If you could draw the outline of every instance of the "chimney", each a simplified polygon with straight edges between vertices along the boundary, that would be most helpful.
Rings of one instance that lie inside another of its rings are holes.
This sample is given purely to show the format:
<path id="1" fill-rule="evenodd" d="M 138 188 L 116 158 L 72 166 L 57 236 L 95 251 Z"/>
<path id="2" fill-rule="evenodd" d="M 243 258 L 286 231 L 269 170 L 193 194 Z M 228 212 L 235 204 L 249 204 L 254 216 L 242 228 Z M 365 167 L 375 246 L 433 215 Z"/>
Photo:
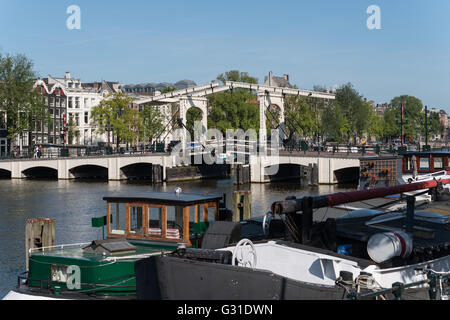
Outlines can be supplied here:
<path id="1" fill-rule="evenodd" d="M 70 79 L 71 77 L 71 76 L 70 72 L 66 72 L 65 77 L 65 79 Z"/>
<path id="2" fill-rule="evenodd" d="M 269 73 L 269 86 L 272 86 L 272 82 L 273 74 L 271 70 Z"/>
<path id="3" fill-rule="evenodd" d="M 283 76 L 285 80 L 289 82 L 289 75 L 288 74 L 284 74 Z"/>

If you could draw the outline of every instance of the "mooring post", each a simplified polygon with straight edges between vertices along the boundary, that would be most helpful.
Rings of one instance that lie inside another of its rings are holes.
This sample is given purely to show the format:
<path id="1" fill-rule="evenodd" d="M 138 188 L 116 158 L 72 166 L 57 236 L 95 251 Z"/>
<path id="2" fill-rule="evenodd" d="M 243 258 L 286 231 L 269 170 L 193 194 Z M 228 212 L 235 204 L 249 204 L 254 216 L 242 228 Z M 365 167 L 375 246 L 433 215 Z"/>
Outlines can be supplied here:
<path id="1" fill-rule="evenodd" d="M 408 196 L 407 199 L 407 203 L 406 222 L 406 233 L 407 233 L 412 236 L 413 235 L 413 231 L 415 204 L 415 196 Z"/>
<path id="2" fill-rule="evenodd" d="M 28 219 L 26 223 L 26 271 L 29 271 L 29 253 L 30 249 L 42 248 L 46 247 L 50 247 L 55 245 L 55 223 L 54 219 L 46 218 L 39 218 L 35 219 Z"/>
<path id="3" fill-rule="evenodd" d="M 302 203 L 303 208 L 302 213 L 302 244 L 308 244 L 311 240 L 312 236 L 313 214 L 313 209 L 314 199 L 311 197 L 307 197 L 303 199 L 303 205 Z"/>
<path id="4" fill-rule="evenodd" d="M 251 218 L 251 191 L 235 191 L 233 194 L 233 205 L 232 209 L 233 213 L 233 222 L 239 222 L 245 220 L 247 220 Z"/>

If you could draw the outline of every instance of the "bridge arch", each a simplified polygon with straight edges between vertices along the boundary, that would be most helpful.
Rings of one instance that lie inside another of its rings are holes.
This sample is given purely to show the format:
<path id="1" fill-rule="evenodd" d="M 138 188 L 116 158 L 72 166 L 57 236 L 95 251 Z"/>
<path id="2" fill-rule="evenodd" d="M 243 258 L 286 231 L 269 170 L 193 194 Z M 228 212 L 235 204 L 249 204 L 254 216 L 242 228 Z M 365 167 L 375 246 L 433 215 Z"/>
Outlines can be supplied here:
<path id="1" fill-rule="evenodd" d="M 9 170 L 4 169 L 0 169 L 0 180 L 5 179 L 11 179 L 12 175 L 12 172 Z"/>
<path id="2" fill-rule="evenodd" d="M 103 166 L 95 164 L 85 164 L 81 165 L 75 166 L 70 169 L 69 170 L 69 174 L 70 178 L 75 179 L 91 179 L 108 180 L 108 167 Z"/>
<path id="3" fill-rule="evenodd" d="M 208 128 L 207 123 L 207 114 L 208 116 L 207 107 L 207 99 L 204 97 L 194 97 L 188 96 L 190 97 L 184 97 L 180 98 L 180 104 L 179 102 L 180 110 L 180 117 L 182 120 L 184 125 L 189 129 L 189 125 L 193 127 L 194 121 L 198 121 L 202 123 L 202 129 L 201 127 L 202 134 L 206 132 Z M 193 122 L 192 120 L 193 115 L 196 118 Z M 188 119 L 188 114 L 192 118 Z M 188 122 L 188 120 L 191 120 L 192 123 Z M 200 111 L 201 113 L 201 119 L 200 116 Z"/>
<path id="4" fill-rule="evenodd" d="M 188 130 L 191 135 L 191 138 L 194 139 L 194 129 L 199 129 L 199 128 L 195 128 L 196 123 L 200 122 L 203 122 L 204 114 L 204 112 L 199 108 L 195 106 L 193 106 L 188 109 L 186 113 L 186 126 Z M 201 133 L 207 132 L 206 131 L 206 129 L 202 123 Z"/>
<path id="5" fill-rule="evenodd" d="M 360 168 L 358 167 L 345 167 L 334 171 L 334 175 L 336 180 L 339 184 L 350 184 L 357 183 L 359 179 L 360 173 Z"/>
<path id="6" fill-rule="evenodd" d="M 303 176 L 304 166 L 299 164 L 291 163 L 283 163 L 285 164 L 280 164 L 268 166 L 264 167 L 264 180 L 272 182 L 279 181 L 296 180 L 300 182 Z"/>
<path id="7" fill-rule="evenodd" d="M 34 167 L 29 167 L 29 168 L 22 171 L 22 175 L 26 178 L 29 179 L 58 179 L 58 170 L 54 168 L 45 166 L 32 166 Z"/>
<path id="8" fill-rule="evenodd" d="M 152 163 L 144 162 L 139 162 L 135 163 L 129 164 L 120 168 L 120 176 L 121 180 L 150 180 L 151 182 L 153 175 L 153 165 Z"/>

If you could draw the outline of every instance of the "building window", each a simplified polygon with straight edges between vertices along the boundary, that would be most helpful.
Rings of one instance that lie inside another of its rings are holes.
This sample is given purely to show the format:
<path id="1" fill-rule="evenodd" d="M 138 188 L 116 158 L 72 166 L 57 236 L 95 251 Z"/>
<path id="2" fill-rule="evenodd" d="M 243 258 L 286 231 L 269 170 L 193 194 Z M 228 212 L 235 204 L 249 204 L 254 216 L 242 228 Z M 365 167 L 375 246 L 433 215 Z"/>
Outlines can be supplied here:
<path id="1" fill-rule="evenodd" d="M 85 112 L 84 115 L 84 123 L 87 124 L 89 123 L 89 112 Z"/>
<path id="2" fill-rule="evenodd" d="M 84 101 L 84 107 L 87 108 L 88 106 L 88 98 L 85 98 Z"/>
<path id="3" fill-rule="evenodd" d="M 71 81 L 69 84 L 68 82 L 68 87 L 71 88 L 73 87 L 73 83 Z"/>
<path id="4" fill-rule="evenodd" d="M 76 97 L 75 100 L 75 108 L 80 108 L 80 101 L 79 97 Z"/>
<path id="5" fill-rule="evenodd" d="M 70 97 L 68 99 L 68 108 L 73 108 L 73 99 L 74 98 Z"/>

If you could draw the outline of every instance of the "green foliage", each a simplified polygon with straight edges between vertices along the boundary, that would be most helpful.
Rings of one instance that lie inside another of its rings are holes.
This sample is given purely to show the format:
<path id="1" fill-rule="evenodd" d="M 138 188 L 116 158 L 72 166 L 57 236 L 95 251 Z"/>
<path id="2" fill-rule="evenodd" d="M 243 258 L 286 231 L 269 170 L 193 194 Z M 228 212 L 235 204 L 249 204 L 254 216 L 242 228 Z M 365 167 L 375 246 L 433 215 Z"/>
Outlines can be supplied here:
<path id="1" fill-rule="evenodd" d="M 404 134 L 406 137 L 417 138 L 421 131 L 421 123 L 424 119 L 422 111 L 423 111 L 423 105 L 420 99 L 415 97 L 406 95 L 401 95 L 403 96 L 396 97 L 391 100 L 391 104 L 395 109 L 396 123 L 401 129 L 401 117 L 402 103 L 403 105 L 403 114 Z"/>
<path id="2" fill-rule="evenodd" d="M 348 130 L 345 134 L 348 138 L 353 137 L 355 142 L 356 138 L 359 137 L 361 138 L 367 130 L 369 125 L 369 118 L 367 117 L 369 110 L 372 107 L 368 104 L 362 101 L 362 97 L 353 87 L 352 83 L 348 83 L 336 89 L 336 103 L 340 106 L 340 110 L 343 114 L 343 118 L 345 118 L 348 125 Z"/>
<path id="3" fill-rule="evenodd" d="M 202 121 L 203 115 L 202 111 L 198 108 L 194 107 L 192 108 L 191 108 L 187 111 L 186 120 L 186 127 L 190 133 L 193 138 L 194 136 L 194 127 L 196 122 L 198 122 Z"/>
<path id="4" fill-rule="evenodd" d="M 236 129 L 240 128 L 244 130 L 253 129 L 259 131 L 259 104 L 249 103 L 257 99 L 255 94 L 245 89 L 238 88 L 230 92 L 226 92 L 213 94 L 208 97 L 208 127 L 217 129 L 224 132 L 228 129 Z M 231 81 L 253 83 L 257 83 L 257 79 L 250 76 L 247 73 L 234 70 L 225 73 L 218 76 L 217 79 L 222 82 Z"/>
<path id="5" fill-rule="evenodd" d="M 70 117 L 68 123 L 67 122 L 68 133 L 67 131 L 68 139 L 68 144 L 71 145 L 73 144 L 73 139 L 80 136 L 80 132 L 77 128 L 72 117 Z"/>
<path id="6" fill-rule="evenodd" d="M 224 85 L 227 81 L 240 82 L 244 82 L 246 83 L 257 84 L 259 79 L 249 76 L 247 72 L 240 72 L 237 70 L 232 70 L 218 75 L 217 80 L 221 81 Z"/>
<path id="7" fill-rule="evenodd" d="M 445 128 L 443 124 L 441 123 L 439 114 L 435 112 L 431 112 L 428 116 L 428 120 L 429 122 L 427 126 L 429 136 L 430 135 L 435 135 L 442 134 Z M 424 120 L 422 124 L 422 134 L 425 135 L 425 121 L 426 120 Z M 425 119 L 425 116 L 424 114 L 423 117 Z"/>
<path id="8" fill-rule="evenodd" d="M 287 96 L 285 100 L 285 124 L 286 132 L 288 135 L 288 141 L 292 138 L 295 133 L 298 133 L 303 136 L 313 136 L 317 132 L 318 128 L 318 118 L 315 116 L 319 115 L 313 111 L 314 104 L 310 101 L 309 105 L 305 97 L 297 96 Z"/>
<path id="9" fill-rule="evenodd" d="M 176 91 L 176 88 L 174 87 L 169 86 L 169 87 L 164 88 L 161 92 L 161 94 L 163 94 L 171 92 Z"/>
<path id="10" fill-rule="evenodd" d="M 44 98 L 41 93 L 33 90 L 33 86 L 36 75 L 33 69 L 33 62 L 24 55 L 19 54 L 14 56 L 8 54 L 4 56 L 0 54 L 0 110 L 6 111 L 7 117 L 8 138 L 12 139 L 30 129 L 34 128 L 36 122 L 43 122 L 45 126 L 51 123 L 49 114 L 44 102 Z"/>
<path id="11" fill-rule="evenodd" d="M 323 115 L 322 121 L 324 132 L 330 141 L 339 142 L 343 142 L 347 140 L 348 134 L 350 130 L 350 124 L 344 112 L 339 104 L 335 102 L 331 102 L 328 106 Z"/>
<path id="12" fill-rule="evenodd" d="M 129 104 L 132 102 L 132 98 L 122 93 L 112 93 L 105 97 L 99 104 L 100 105 L 94 107 L 91 112 L 92 123 L 96 128 L 96 132 L 103 134 L 107 131 L 111 124 L 113 131 L 117 138 L 117 145 L 120 141 L 129 142 L 133 141 L 136 136 L 135 127 L 135 118 L 136 114 L 134 109 L 129 108 Z"/>
<path id="13" fill-rule="evenodd" d="M 151 141 L 159 135 L 164 129 L 163 120 L 164 122 L 164 118 L 158 106 L 144 106 L 143 110 L 139 113 L 141 126 L 139 126 L 140 130 L 140 136 L 143 141 Z"/>

